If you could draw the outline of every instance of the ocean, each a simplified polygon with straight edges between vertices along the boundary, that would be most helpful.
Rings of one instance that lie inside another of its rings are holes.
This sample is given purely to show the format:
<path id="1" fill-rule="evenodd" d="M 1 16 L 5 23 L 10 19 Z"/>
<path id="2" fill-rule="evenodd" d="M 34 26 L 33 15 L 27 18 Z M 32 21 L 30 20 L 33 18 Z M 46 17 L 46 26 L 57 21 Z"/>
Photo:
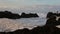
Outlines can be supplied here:
<path id="1" fill-rule="evenodd" d="M 21 29 L 26 28 L 31 29 L 38 26 L 42 26 L 46 24 L 47 18 L 46 17 L 48 12 L 55 12 L 55 14 L 57 10 L 58 11 L 60 12 L 60 10 L 59 6 L 38 6 L 36 7 L 35 7 L 31 8 L 33 7 L 23 8 L 18 8 L 20 9 L 14 8 L 9 9 L 11 8 L 2 8 L 4 9 L 0 8 L 0 10 L 4 10 L 2 11 L 6 10 L 11 11 L 13 13 L 18 13 L 20 16 L 22 12 L 29 13 L 37 13 L 39 17 L 35 18 L 22 18 L 14 20 L 12 19 L 4 18 L 0 18 L 0 31 L 4 32 L 4 31 L 8 32 L 9 31 L 14 31 L 18 29 Z"/>
<path id="2" fill-rule="evenodd" d="M 16 20 L 12 19 L 4 18 L 0 18 L 0 31 L 4 32 L 4 31 L 8 32 L 9 31 L 13 31 L 17 29 L 23 29 L 24 28 L 33 29 L 34 27 L 41 26 L 45 25 L 47 20 L 45 16 L 41 15 L 41 16 L 33 18 L 26 18 L 14 19 Z"/>

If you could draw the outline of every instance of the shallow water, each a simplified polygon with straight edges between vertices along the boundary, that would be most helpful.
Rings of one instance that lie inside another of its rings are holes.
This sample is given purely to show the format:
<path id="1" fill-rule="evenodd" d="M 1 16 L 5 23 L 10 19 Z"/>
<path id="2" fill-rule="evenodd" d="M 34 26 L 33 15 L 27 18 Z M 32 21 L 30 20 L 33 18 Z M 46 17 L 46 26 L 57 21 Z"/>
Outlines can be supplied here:
<path id="1" fill-rule="evenodd" d="M 39 26 L 45 25 L 46 21 L 46 18 L 41 18 L 37 17 L 39 18 L 25 18 L 17 19 L 18 23 L 20 22 L 25 24 L 28 25 L 29 24 L 38 26 L 36 25 L 40 25 Z"/>
<path id="2" fill-rule="evenodd" d="M 4 31 L 8 32 L 9 31 L 13 31 L 17 29 L 21 29 L 26 28 L 31 29 L 37 26 L 42 26 L 46 24 L 46 18 L 44 17 L 38 17 L 36 18 L 23 18 L 14 20 L 5 18 L 0 18 L 0 31 Z"/>

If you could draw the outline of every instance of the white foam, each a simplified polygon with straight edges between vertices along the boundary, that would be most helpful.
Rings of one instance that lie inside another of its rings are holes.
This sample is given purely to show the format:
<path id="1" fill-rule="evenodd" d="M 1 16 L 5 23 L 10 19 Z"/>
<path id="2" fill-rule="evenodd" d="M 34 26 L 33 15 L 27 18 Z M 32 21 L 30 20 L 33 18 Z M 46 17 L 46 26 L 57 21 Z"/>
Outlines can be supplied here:
<path id="1" fill-rule="evenodd" d="M 44 17 L 45 19 L 46 15 L 47 14 L 41 13 L 37 13 L 40 18 L 43 18 Z"/>
<path id="2" fill-rule="evenodd" d="M 60 25 L 55 26 L 58 28 L 60 28 Z"/>
<path id="3" fill-rule="evenodd" d="M 30 24 L 18 23 L 16 22 L 18 21 L 10 19 L 2 18 L 0 20 L 0 31 L 3 31 L 1 32 L 6 31 L 4 32 L 14 31 L 18 29 L 21 29 L 26 28 L 31 29 L 37 26 L 34 25 L 34 26 Z"/>

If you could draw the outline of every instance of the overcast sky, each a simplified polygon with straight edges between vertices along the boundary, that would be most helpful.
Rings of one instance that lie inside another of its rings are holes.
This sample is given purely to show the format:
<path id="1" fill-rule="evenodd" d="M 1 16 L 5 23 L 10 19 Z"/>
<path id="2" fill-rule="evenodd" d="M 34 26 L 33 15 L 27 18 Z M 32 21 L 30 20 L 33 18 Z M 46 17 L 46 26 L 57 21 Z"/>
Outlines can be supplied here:
<path id="1" fill-rule="evenodd" d="M 8 7 L 6 6 L 10 7 L 17 6 L 15 7 L 19 6 L 21 7 L 22 6 L 26 6 L 39 5 L 60 5 L 60 0 L 0 0 L 0 8 L 1 6 L 4 7 Z"/>

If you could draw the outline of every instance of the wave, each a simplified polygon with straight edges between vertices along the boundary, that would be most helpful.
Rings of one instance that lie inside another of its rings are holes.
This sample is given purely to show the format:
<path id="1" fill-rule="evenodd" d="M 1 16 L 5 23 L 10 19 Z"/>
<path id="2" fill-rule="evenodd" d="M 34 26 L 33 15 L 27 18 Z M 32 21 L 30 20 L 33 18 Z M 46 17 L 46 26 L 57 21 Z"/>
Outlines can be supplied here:
<path id="1" fill-rule="evenodd" d="M 35 24 L 34 26 L 30 24 L 19 23 L 21 22 L 17 23 L 18 21 L 10 19 L 5 18 L 1 18 L 0 21 L 0 31 L 2 32 L 7 31 L 5 32 L 11 31 L 15 31 L 17 29 L 21 29 L 26 28 L 31 29 L 37 26 Z"/>

